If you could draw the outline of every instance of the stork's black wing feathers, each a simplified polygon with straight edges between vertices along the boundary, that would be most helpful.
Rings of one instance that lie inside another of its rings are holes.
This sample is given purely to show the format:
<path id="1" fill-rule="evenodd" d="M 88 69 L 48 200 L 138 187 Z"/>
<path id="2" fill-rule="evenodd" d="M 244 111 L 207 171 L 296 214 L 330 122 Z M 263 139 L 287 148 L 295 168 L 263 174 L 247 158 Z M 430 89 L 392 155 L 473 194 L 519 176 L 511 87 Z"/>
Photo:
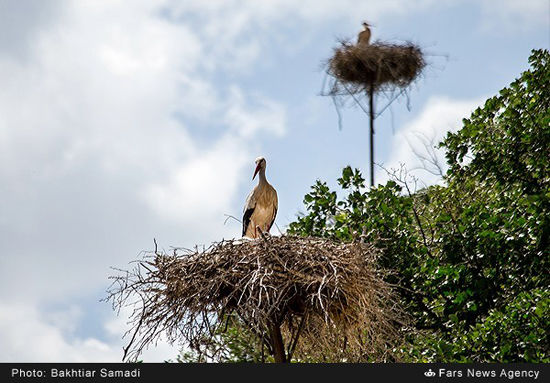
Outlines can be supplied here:
<path id="1" fill-rule="evenodd" d="M 250 208 L 245 211 L 243 217 L 243 225 L 242 236 L 244 237 L 246 233 L 246 231 L 250 223 L 251 217 L 255 207 L 251 208 Z"/>

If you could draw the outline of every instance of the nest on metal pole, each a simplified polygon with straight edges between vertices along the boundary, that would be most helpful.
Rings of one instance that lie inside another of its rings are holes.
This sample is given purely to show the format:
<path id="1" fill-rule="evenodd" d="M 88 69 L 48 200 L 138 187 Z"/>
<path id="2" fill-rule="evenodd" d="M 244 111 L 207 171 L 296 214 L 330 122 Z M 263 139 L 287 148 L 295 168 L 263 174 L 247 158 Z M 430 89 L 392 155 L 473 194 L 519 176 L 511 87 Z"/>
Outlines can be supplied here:
<path id="1" fill-rule="evenodd" d="M 389 104 L 407 89 L 407 88 L 421 73 L 426 64 L 422 50 L 416 45 L 411 43 L 401 44 L 394 44 L 379 42 L 372 44 L 352 44 L 346 41 L 342 41 L 339 47 L 334 50 L 334 54 L 328 61 L 327 72 L 332 78 L 327 95 L 332 96 L 338 108 L 337 98 L 343 98 L 344 102 L 348 98 L 352 98 L 369 116 L 369 123 L 370 185 L 374 187 L 374 120 L 376 116 L 374 109 L 374 98 L 376 93 L 383 92 L 391 95 Z M 368 99 L 368 110 L 362 106 L 360 99 L 365 94 Z M 400 91 L 394 96 L 396 90 Z"/>
<path id="2" fill-rule="evenodd" d="M 426 64 L 423 53 L 419 46 L 412 43 L 396 44 L 377 42 L 370 45 L 356 45 L 343 41 L 334 51 L 333 55 L 328 62 L 328 72 L 335 80 L 331 85 L 328 95 L 346 96 L 368 92 L 372 89 L 376 92 L 408 87 L 421 73 Z"/>

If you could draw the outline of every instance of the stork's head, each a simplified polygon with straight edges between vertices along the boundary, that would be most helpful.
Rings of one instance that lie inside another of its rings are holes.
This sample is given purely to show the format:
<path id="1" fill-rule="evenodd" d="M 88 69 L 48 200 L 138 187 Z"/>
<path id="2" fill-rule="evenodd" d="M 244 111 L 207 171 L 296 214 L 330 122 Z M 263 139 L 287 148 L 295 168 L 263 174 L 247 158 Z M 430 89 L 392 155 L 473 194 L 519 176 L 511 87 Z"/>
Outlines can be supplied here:
<path id="1" fill-rule="evenodd" d="M 370 23 L 369 25 L 365 20 L 362 24 L 365 29 L 368 29 L 370 27 Z"/>
<path id="2" fill-rule="evenodd" d="M 261 157 L 257 157 L 255 161 L 256 165 L 256 166 L 252 180 L 253 179 L 254 179 L 257 174 L 261 169 L 265 169 L 266 167 L 266 162 L 265 158 L 260 156 Z"/>

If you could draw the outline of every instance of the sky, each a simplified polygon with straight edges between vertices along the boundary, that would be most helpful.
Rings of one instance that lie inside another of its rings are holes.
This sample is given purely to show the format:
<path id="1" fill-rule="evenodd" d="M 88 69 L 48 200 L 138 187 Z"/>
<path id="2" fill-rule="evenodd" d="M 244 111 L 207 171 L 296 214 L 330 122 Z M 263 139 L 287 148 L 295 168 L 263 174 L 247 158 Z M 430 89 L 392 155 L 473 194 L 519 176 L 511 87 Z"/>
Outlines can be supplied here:
<path id="1" fill-rule="evenodd" d="M 241 216 L 245 198 L 256 182 L 251 180 L 256 156 L 264 155 L 267 161 L 267 178 L 278 191 L 279 209 L 276 223 L 281 232 L 304 210 L 302 199 L 317 178 L 334 187 L 344 165 L 359 168 L 368 177 L 368 117 L 352 104 L 342 110 L 341 130 L 332 100 L 322 94 L 326 76 L 324 65 L 341 38 L 354 39 L 365 19 L 372 24 L 372 40 L 416 43 L 423 48 L 428 64 L 421 78 L 411 86 L 407 98 L 398 99 L 376 119 L 375 152 L 377 184 L 388 179 L 384 171 L 404 165 L 427 185 L 441 181 L 421 168 L 412 148 L 422 150 L 422 141 L 436 143 L 449 131 L 460 129 L 461 120 L 527 69 L 530 49 L 550 47 L 550 3 L 546 0 L 407 0 L 371 1 L 330 0 L 202 1 L 0 0 L 0 362 L 118 362 L 122 359 L 128 313 L 123 311 L 117 316 L 108 303 L 102 302 L 114 271 L 110 267 L 129 268 L 129 262 L 154 248 L 153 237 L 163 249 L 195 246 L 240 236 L 241 224 L 225 215 Z M 180 347 L 162 341 L 142 354 L 143 361 L 156 362 L 176 358 Z M 376 106 L 382 108 L 386 100 L 378 98 Z"/>

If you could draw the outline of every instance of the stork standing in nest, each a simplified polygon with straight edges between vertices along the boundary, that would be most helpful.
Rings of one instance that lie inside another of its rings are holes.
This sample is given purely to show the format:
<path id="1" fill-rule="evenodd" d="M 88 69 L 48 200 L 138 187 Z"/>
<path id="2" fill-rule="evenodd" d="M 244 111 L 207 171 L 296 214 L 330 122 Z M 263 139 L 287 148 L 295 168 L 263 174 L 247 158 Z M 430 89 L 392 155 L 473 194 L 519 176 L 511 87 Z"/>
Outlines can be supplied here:
<path id="1" fill-rule="evenodd" d="M 364 30 L 359 33 L 358 35 L 357 46 L 368 46 L 370 43 L 371 33 L 370 26 L 366 21 L 362 23 Z"/>
<path id="2" fill-rule="evenodd" d="M 261 232 L 268 233 L 274 222 L 277 213 L 278 203 L 277 192 L 267 180 L 265 175 L 266 165 L 266 161 L 264 157 L 259 157 L 255 160 L 256 166 L 252 180 L 259 172 L 259 181 L 247 198 L 244 208 L 242 237 L 258 238 Z"/>

